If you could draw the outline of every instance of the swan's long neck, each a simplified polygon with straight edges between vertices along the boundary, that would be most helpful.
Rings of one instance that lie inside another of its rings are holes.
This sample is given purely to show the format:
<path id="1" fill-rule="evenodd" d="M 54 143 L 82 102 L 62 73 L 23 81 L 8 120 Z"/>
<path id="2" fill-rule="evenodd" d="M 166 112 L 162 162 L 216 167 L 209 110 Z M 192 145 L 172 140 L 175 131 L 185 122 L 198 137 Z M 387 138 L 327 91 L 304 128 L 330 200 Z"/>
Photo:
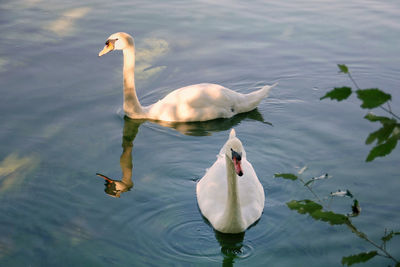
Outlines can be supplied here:
<path id="1" fill-rule="evenodd" d="M 124 100 L 123 104 L 124 112 L 130 117 L 135 118 L 139 118 L 143 117 L 144 113 L 143 109 L 139 101 L 136 93 L 135 84 L 134 72 L 135 66 L 135 50 L 133 44 L 123 50 L 124 62 L 123 68 L 124 90 L 123 92 L 124 96 Z"/>
<path id="2" fill-rule="evenodd" d="M 227 200 L 225 210 L 222 217 L 223 225 L 226 225 L 230 229 L 234 231 L 241 229 L 243 224 L 243 220 L 240 205 L 239 195 L 237 181 L 237 177 L 233 163 L 228 156 L 225 156 L 226 160 L 227 174 Z"/>
<path id="3" fill-rule="evenodd" d="M 132 147 L 134 146 L 130 145 L 132 146 L 127 146 L 123 148 L 123 152 L 121 155 L 120 160 L 120 164 L 122 172 L 122 177 L 121 182 L 130 187 L 134 186 L 133 185 L 132 178 L 132 170 L 133 166 L 132 159 Z"/>

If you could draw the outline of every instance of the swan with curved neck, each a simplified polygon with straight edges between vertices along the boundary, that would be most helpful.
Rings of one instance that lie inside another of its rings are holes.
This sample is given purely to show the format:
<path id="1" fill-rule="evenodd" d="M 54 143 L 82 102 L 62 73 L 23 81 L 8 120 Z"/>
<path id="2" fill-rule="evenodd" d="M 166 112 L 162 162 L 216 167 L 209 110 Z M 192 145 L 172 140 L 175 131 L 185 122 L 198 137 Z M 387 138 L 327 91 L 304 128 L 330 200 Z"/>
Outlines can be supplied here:
<path id="1" fill-rule="evenodd" d="M 99 57 L 113 50 L 122 50 L 124 59 L 123 67 L 124 87 L 124 99 L 123 108 L 126 115 L 131 118 L 136 119 L 145 119 L 176 122 L 205 121 L 220 118 L 229 118 L 239 113 L 247 112 L 255 109 L 262 99 L 268 96 L 269 90 L 277 84 L 266 86 L 256 91 L 246 94 L 237 93 L 220 85 L 205 83 L 192 85 L 180 88 L 175 90 L 159 101 L 149 106 L 142 106 L 136 94 L 134 73 L 135 67 L 135 48 L 133 38 L 127 33 L 120 32 L 112 34 L 107 40 L 105 47 L 99 54 Z"/>
<path id="2" fill-rule="evenodd" d="M 236 136 L 236 132 L 232 129 L 228 140 L 222 148 L 215 163 L 208 170 L 198 183 L 196 187 L 196 192 L 198 204 L 201 212 L 216 230 L 223 233 L 239 233 L 243 232 L 260 218 L 264 207 L 264 203 L 265 199 L 264 190 L 251 164 L 246 158 L 246 153 L 241 142 Z"/>

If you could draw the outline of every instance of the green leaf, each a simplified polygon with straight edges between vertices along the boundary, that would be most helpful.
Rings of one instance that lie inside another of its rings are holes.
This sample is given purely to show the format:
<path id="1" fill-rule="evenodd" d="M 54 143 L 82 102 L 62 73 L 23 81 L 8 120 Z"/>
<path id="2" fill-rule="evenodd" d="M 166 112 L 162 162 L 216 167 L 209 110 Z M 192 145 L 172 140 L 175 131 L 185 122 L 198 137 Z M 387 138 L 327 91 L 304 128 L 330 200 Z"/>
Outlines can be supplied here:
<path id="1" fill-rule="evenodd" d="M 348 73 L 348 67 L 344 64 L 338 64 L 337 66 L 339 67 L 341 73 L 342 72 L 346 74 Z"/>
<path id="2" fill-rule="evenodd" d="M 359 99 L 363 102 L 361 105 L 361 107 L 366 109 L 370 109 L 378 107 L 383 104 L 389 100 L 391 100 L 391 95 L 384 92 L 378 89 L 374 88 L 372 89 L 361 89 L 356 91 Z"/>
<path id="3" fill-rule="evenodd" d="M 299 201 L 293 200 L 287 203 L 287 206 L 292 210 L 296 210 L 298 213 L 303 214 L 309 214 L 312 218 L 330 223 L 332 225 L 337 225 L 346 223 L 348 220 L 347 216 L 346 216 L 342 214 L 337 214 L 330 211 L 323 211 L 321 205 L 314 202 L 306 199 L 307 200 L 303 200 Z"/>
<path id="4" fill-rule="evenodd" d="M 380 144 L 387 140 L 391 135 L 396 125 L 395 121 L 391 123 L 384 123 L 382 127 L 378 130 L 370 134 L 366 140 L 366 144 L 370 144 L 376 140 L 377 139 L 378 144 Z"/>
<path id="5" fill-rule="evenodd" d="M 306 199 L 307 200 L 301 200 L 299 201 L 293 200 L 287 203 L 287 206 L 292 210 L 296 210 L 298 213 L 303 214 L 311 214 L 315 212 L 315 211 L 322 210 L 322 206 L 321 205 L 314 202 Z"/>
<path id="6" fill-rule="evenodd" d="M 392 239 L 394 235 L 400 235 L 400 232 L 395 232 L 391 231 L 390 233 L 386 235 L 381 238 L 383 240 L 381 241 L 387 242 L 391 240 Z"/>
<path id="7" fill-rule="evenodd" d="M 277 173 L 273 175 L 276 177 L 274 178 L 278 178 L 278 177 L 286 179 L 295 180 L 299 178 L 295 175 L 290 173 Z"/>
<path id="8" fill-rule="evenodd" d="M 352 91 L 350 87 L 342 87 L 338 88 L 335 88 L 332 90 L 326 93 L 325 96 L 321 97 L 320 100 L 322 100 L 326 98 L 329 98 L 333 100 L 341 101 L 348 98 L 351 95 Z"/>
<path id="9" fill-rule="evenodd" d="M 387 123 L 396 123 L 396 120 L 383 116 L 377 116 L 371 113 L 368 113 L 364 118 L 372 122 L 374 122 L 378 121 L 382 123 L 382 124 Z"/>
<path id="10" fill-rule="evenodd" d="M 386 235 L 381 238 L 383 242 L 387 242 L 391 240 L 394 234 L 394 233 L 392 230 L 390 233 Z"/>
<path id="11" fill-rule="evenodd" d="M 376 146 L 372 149 L 367 157 L 366 161 L 369 162 L 373 160 L 377 157 L 383 157 L 391 153 L 392 150 L 396 147 L 398 138 L 395 136 L 393 137 L 391 137 L 384 143 Z"/>
<path id="12" fill-rule="evenodd" d="M 342 260 L 342 264 L 345 265 L 350 266 L 354 264 L 359 263 L 365 262 L 378 255 L 378 252 L 376 251 L 369 251 L 371 252 L 356 254 L 358 255 L 352 255 L 347 257 L 343 257 Z"/>
<path id="13" fill-rule="evenodd" d="M 311 215 L 314 219 L 324 221 L 329 223 L 332 225 L 338 225 L 346 223 L 348 220 L 347 216 L 340 214 L 334 213 L 330 211 L 329 212 L 321 211 L 316 211 Z"/>

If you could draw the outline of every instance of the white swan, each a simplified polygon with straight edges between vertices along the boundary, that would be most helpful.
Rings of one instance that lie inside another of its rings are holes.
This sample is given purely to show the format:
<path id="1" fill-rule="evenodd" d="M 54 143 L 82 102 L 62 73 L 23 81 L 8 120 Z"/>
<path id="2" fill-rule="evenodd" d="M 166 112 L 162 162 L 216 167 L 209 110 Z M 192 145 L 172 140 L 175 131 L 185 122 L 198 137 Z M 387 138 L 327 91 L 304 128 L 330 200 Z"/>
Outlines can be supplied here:
<path id="1" fill-rule="evenodd" d="M 216 230 L 223 233 L 239 233 L 243 232 L 251 225 L 259 219 L 263 211 L 265 198 L 264 191 L 251 164 L 246 160 L 246 153 L 241 142 L 236 136 L 235 131 L 232 129 L 228 140 L 222 148 L 218 156 L 216 161 L 197 184 L 196 189 L 197 199 L 199 207 L 202 213 Z"/>
<path id="2" fill-rule="evenodd" d="M 127 33 L 120 32 L 112 34 L 107 40 L 105 48 L 98 54 L 101 56 L 113 50 L 123 50 L 124 62 L 123 70 L 124 82 L 124 111 L 127 116 L 134 119 L 145 119 L 176 122 L 203 121 L 219 118 L 229 118 L 239 113 L 251 111 L 256 108 L 260 101 L 268 95 L 270 89 L 276 85 L 269 86 L 265 86 L 261 89 L 248 94 L 241 94 L 219 85 L 205 83 L 192 85 L 178 89 L 170 93 L 163 99 L 149 106 L 141 106 L 136 94 L 134 74 L 135 62 L 135 51 L 133 38 Z"/>

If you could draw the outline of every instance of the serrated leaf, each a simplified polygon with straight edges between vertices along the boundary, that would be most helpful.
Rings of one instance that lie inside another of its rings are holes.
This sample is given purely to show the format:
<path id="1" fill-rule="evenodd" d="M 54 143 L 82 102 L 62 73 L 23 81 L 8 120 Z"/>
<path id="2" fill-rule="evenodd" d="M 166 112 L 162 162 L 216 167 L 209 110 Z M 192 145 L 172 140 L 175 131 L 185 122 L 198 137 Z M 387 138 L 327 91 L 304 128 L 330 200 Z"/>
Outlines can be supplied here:
<path id="1" fill-rule="evenodd" d="M 356 254 L 358 255 L 352 255 L 347 257 L 343 257 L 342 260 L 342 264 L 345 265 L 350 266 L 354 264 L 359 263 L 365 262 L 378 255 L 378 252 L 376 251 L 369 251 L 371 252 Z"/>
<path id="2" fill-rule="evenodd" d="M 387 242 L 391 240 L 392 239 L 394 235 L 400 235 L 400 232 L 395 232 L 391 231 L 390 233 L 386 235 L 381 238 L 383 240 L 381 241 Z"/>
<path id="3" fill-rule="evenodd" d="M 383 242 L 387 242 L 391 240 L 394 234 L 392 230 L 390 233 L 386 235 L 381 238 Z"/>
<path id="4" fill-rule="evenodd" d="M 381 122 L 382 124 L 389 123 L 396 123 L 396 120 L 383 116 L 377 116 L 371 113 L 368 113 L 364 118 L 372 122 L 376 122 L 377 121 Z"/>
<path id="5" fill-rule="evenodd" d="M 278 173 L 274 174 L 275 178 L 282 178 L 286 179 L 295 180 L 299 178 L 295 175 L 290 173 Z"/>
<path id="6" fill-rule="evenodd" d="M 322 209 L 322 207 L 321 205 L 316 203 L 313 201 L 307 199 L 305 200 L 301 200 L 299 201 L 293 200 L 287 203 L 287 205 L 291 210 L 295 210 L 299 213 L 302 214 L 306 214 L 306 213 L 310 214 L 314 213 L 314 212 Z"/>
<path id="7" fill-rule="evenodd" d="M 370 109 L 378 107 L 383 104 L 389 100 L 391 100 L 391 95 L 384 92 L 376 88 L 372 88 L 374 89 L 361 89 L 356 91 L 359 99 L 362 101 L 361 107 L 366 109 Z"/>
<path id="8" fill-rule="evenodd" d="M 321 97 L 320 100 L 322 100 L 326 98 L 329 98 L 333 100 L 341 101 L 348 98 L 351 94 L 352 93 L 352 89 L 349 87 L 341 87 L 339 88 L 335 88 L 332 90 L 326 93 L 325 96 Z"/>
<path id="9" fill-rule="evenodd" d="M 355 199 L 352 206 L 351 205 L 352 211 L 352 212 L 351 216 L 353 217 L 358 216 L 361 212 L 361 208 L 357 199 Z"/>
<path id="10" fill-rule="evenodd" d="M 313 213 L 312 216 L 314 219 L 324 221 L 329 223 L 332 225 L 338 225 L 346 223 L 348 220 L 347 216 L 340 214 L 334 213 L 330 211 L 329 212 L 321 211 L 317 211 Z"/>
<path id="11" fill-rule="evenodd" d="M 377 143 L 380 144 L 387 140 L 391 135 L 396 125 L 395 122 L 393 123 L 384 123 L 382 127 L 376 131 L 370 134 L 369 135 L 366 140 L 366 144 L 370 144 L 376 140 L 377 138 Z"/>
<path id="12" fill-rule="evenodd" d="M 337 65 L 340 70 L 340 72 L 342 72 L 346 74 L 348 73 L 348 67 L 344 64 L 339 64 Z"/>
<path id="13" fill-rule="evenodd" d="M 287 206 L 292 210 L 296 210 L 298 213 L 303 214 L 309 214 L 312 218 L 330 223 L 332 225 L 337 225 L 346 223 L 348 220 L 347 216 L 346 216 L 342 214 L 337 214 L 330 211 L 323 211 L 322 208 L 323 208 L 320 204 L 313 202 L 315 201 L 307 200 L 308 199 L 299 201 L 293 200 L 287 203 Z"/>
<path id="14" fill-rule="evenodd" d="M 372 149 L 367 157 L 366 161 L 368 162 L 373 160 L 377 157 L 383 157 L 391 153 L 392 150 L 396 147 L 398 138 L 394 137 L 391 137 L 384 143 L 376 146 Z"/>

